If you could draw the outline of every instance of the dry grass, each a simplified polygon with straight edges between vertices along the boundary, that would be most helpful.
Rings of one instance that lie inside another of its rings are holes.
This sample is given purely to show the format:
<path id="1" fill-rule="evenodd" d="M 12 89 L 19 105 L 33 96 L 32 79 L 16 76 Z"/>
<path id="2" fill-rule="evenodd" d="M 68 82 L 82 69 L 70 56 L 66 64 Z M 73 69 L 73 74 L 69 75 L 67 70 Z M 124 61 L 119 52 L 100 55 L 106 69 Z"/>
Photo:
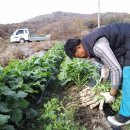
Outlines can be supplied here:
<path id="1" fill-rule="evenodd" d="M 5 67 L 11 59 L 22 59 L 27 58 L 34 54 L 34 53 L 39 52 L 44 50 L 48 50 L 49 49 L 54 45 L 55 41 L 47 41 L 43 42 L 33 42 L 21 44 L 17 43 L 16 45 L 16 43 L 14 44 L 4 43 L 0 44 L 1 48 L 0 46 L 0 64 Z"/>
<path id="2" fill-rule="evenodd" d="M 38 52 L 43 50 L 47 50 L 51 48 L 53 45 L 54 41 L 48 41 L 44 42 L 39 42 L 41 43 L 37 42 L 34 42 L 30 44 L 26 45 L 31 49 L 32 49 L 33 52 Z"/>

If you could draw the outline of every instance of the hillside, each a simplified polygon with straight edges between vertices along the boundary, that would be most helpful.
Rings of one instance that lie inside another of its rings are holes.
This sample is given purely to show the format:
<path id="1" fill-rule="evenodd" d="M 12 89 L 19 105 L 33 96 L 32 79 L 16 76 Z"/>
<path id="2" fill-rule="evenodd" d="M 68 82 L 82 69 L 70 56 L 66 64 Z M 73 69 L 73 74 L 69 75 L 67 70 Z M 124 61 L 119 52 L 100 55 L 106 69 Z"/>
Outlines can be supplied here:
<path id="1" fill-rule="evenodd" d="M 58 21 L 62 19 L 62 18 L 65 19 L 75 19 L 79 18 L 84 19 L 88 19 L 88 20 L 90 19 L 97 18 L 97 13 L 91 14 L 81 14 L 77 13 L 65 12 L 58 11 L 56 12 L 51 13 L 53 14 L 49 14 L 37 16 L 33 18 L 29 19 L 23 22 L 37 22 L 35 21 L 42 22 L 46 22 L 45 19 L 48 20 L 50 20 L 50 22 Z M 100 13 L 101 19 L 105 18 L 116 17 L 126 17 L 124 16 L 129 17 L 130 15 L 130 14 L 124 13 L 108 12 L 106 13 Z"/>
<path id="2" fill-rule="evenodd" d="M 0 37 L 7 38 L 9 38 L 10 35 L 15 29 L 20 28 L 29 28 L 32 32 L 36 32 L 38 34 L 48 34 L 48 33 L 52 35 L 52 39 L 54 40 L 59 39 L 59 40 L 68 38 L 73 37 L 80 37 L 85 34 L 90 30 L 96 27 L 97 27 L 97 13 L 91 14 L 81 14 L 68 12 L 64 12 L 58 11 L 59 12 L 54 12 L 51 14 L 41 15 L 27 20 L 22 22 L 23 23 L 18 23 L 2 25 L 1 23 L 0 28 Z M 130 22 L 130 14 L 124 13 L 108 12 L 106 13 L 102 13 L 100 14 L 101 18 L 101 25 L 113 22 L 117 22 L 121 21 L 126 22 Z"/>

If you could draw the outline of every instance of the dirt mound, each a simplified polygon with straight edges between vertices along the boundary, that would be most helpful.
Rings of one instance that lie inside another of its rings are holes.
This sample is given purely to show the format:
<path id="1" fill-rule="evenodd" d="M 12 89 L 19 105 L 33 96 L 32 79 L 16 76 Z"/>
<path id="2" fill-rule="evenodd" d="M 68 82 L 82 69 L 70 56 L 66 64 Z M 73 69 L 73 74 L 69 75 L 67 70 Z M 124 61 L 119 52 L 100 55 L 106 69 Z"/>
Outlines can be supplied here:
<path id="1" fill-rule="evenodd" d="M 106 116 L 103 111 L 99 111 L 98 109 L 89 109 L 89 107 L 80 107 L 76 112 L 75 116 L 76 120 L 82 121 L 80 122 L 85 125 L 88 130 L 112 130 L 112 127 L 111 126 L 106 119 Z"/>

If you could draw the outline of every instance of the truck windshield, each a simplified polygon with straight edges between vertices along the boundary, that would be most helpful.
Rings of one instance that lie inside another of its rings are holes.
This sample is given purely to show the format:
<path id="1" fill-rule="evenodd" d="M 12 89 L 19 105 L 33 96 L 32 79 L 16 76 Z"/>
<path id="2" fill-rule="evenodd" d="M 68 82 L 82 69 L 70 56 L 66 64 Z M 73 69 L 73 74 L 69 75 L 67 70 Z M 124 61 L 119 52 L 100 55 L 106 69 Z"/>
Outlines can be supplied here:
<path id="1" fill-rule="evenodd" d="M 25 32 L 22 30 L 18 30 L 16 33 L 16 35 L 23 34 Z"/>

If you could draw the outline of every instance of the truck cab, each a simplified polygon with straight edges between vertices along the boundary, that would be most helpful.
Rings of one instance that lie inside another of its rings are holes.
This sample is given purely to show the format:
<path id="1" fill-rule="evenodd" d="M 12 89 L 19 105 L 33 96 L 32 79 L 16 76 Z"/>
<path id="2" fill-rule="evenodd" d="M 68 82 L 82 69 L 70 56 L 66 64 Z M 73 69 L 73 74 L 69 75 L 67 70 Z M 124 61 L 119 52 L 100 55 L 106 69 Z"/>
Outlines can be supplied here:
<path id="1" fill-rule="evenodd" d="M 10 42 L 17 42 L 24 43 L 26 41 L 30 41 L 30 39 L 29 30 L 27 29 L 18 29 L 11 35 L 10 40 Z"/>
<path id="2" fill-rule="evenodd" d="M 50 40 L 51 36 L 50 34 L 43 36 L 39 36 L 35 35 L 31 36 L 28 28 L 24 28 L 26 29 L 17 29 L 10 37 L 10 41 L 11 43 L 16 42 L 23 43 L 27 41 L 28 42 L 37 41 L 35 42 Z"/>

